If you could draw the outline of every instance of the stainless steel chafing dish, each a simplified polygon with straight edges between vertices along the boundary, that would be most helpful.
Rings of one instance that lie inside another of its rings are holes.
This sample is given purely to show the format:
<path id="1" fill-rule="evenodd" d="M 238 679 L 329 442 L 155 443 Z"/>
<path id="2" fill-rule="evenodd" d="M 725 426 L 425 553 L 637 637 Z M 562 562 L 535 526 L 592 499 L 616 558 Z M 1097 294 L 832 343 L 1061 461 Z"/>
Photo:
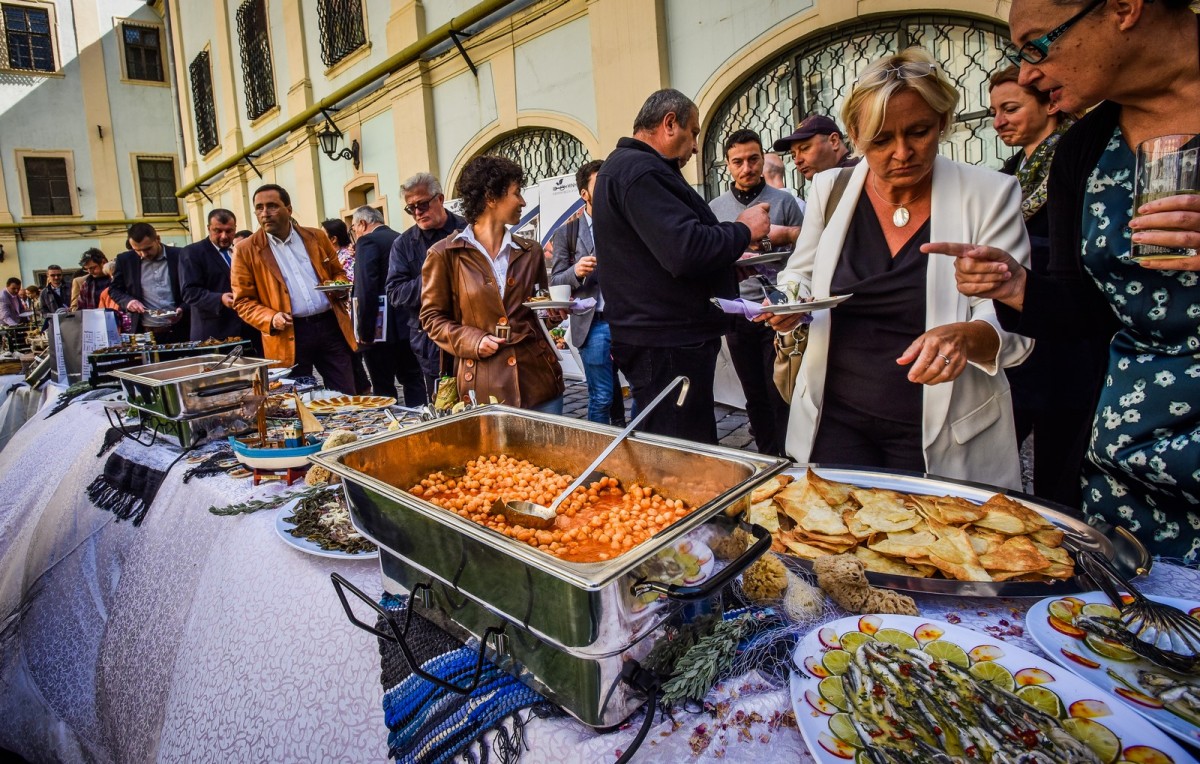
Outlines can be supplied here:
<path id="1" fill-rule="evenodd" d="M 724 512 L 745 505 L 751 490 L 788 466 L 787 460 L 639 433 L 616 449 L 600 470 L 626 483 L 641 481 L 695 508 L 691 513 L 646 542 L 609 561 L 583 564 L 563 561 L 415 497 L 405 490 L 432 472 L 462 465 L 482 454 L 508 454 L 567 474 L 577 474 L 617 433 L 617 429 L 500 406 L 487 406 L 464 414 L 312 456 L 311 460 L 342 477 L 354 525 L 380 547 L 385 584 L 420 593 L 434 611 L 426 616 L 480 639 L 496 661 L 560 704 L 587 725 L 608 726 L 624 720 L 645 699 L 618 681 L 628 662 L 645 656 L 664 622 L 688 602 L 712 596 L 770 545 L 765 531 L 754 529 L 760 540 L 750 551 L 693 588 L 643 581 L 638 567 L 661 551 L 685 539 L 727 533 L 732 524 Z M 664 593 L 668 600 L 639 612 L 634 603 L 647 589 Z M 506 633 L 512 638 L 488 639 L 489 633 Z"/>
<path id="2" fill-rule="evenodd" d="M 243 358 L 229 359 L 225 354 L 207 354 L 112 371 L 111 375 L 118 378 L 131 405 L 168 419 L 203 415 L 237 406 L 251 390 L 255 379 L 260 379 L 263 390 L 267 390 L 267 367 L 275 362 L 265 359 Z"/>

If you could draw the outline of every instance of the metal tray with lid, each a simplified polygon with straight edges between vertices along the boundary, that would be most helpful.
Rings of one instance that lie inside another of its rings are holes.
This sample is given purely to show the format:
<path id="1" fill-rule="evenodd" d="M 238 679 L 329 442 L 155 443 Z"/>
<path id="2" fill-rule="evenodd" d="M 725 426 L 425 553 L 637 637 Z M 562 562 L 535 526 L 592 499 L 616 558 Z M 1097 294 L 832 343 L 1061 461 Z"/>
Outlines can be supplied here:
<path id="1" fill-rule="evenodd" d="M 593 563 L 566 562 L 409 494 L 406 489 L 433 472 L 459 466 L 483 454 L 507 454 L 572 476 L 589 463 L 619 431 L 615 428 L 500 406 L 485 406 L 462 414 L 314 455 L 309 459 L 342 477 L 354 525 L 382 550 L 380 555 L 397 557 L 416 573 L 445 585 L 456 598 L 467 597 L 538 638 L 576 655 L 598 656 L 619 653 L 652 630 L 683 603 L 647 611 L 638 609 L 639 566 L 695 529 L 722 516 L 733 505 L 747 504 L 751 490 L 789 465 L 786 460 L 720 447 L 637 433 L 612 452 L 600 470 L 624 483 L 636 481 L 651 485 L 666 496 L 684 500 L 695 510 L 647 541 L 610 560 Z M 744 567 L 767 547 L 764 543 L 753 557 L 733 561 L 728 568 Z"/>
<path id="2" fill-rule="evenodd" d="M 130 404 L 168 419 L 197 416 L 238 405 L 252 390 L 255 378 L 261 380 L 261 390 L 268 390 L 266 368 L 273 364 L 272 360 L 239 357 L 230 359 L 227 355 L 206 354 L 111 371 L 112 376 L 118 378 Z"/>
<path id="3" fill-rule="evenodd" d="M 987 485 L 929 475 L 886 470 L 870 470 L 812 464 L 787 470 L 789 474 L 801 479 L 809 466 L 821 478 L 862 487 L 887 489 L 905 493 L 959 497 L 981 504 L 997 493 L 1002 493 L 1044 516 L 1065 534 L 1064 546 L 1070 552 L 1072 546 L 1092 550 L 1113 562 L 1122 573 L 1130 577 L 1147 573 L 1154 562 L 1143 546 L 1125 527 L 1094 527 L 1069 514 L 1068 508 L 1031 495 Z M 973 597 L 1033 597 L 1060 596 L 1096 589 L 1077 568 L 1077 575 L 1070 580 L 1050 582 L 982 582 L 953 580 L 942 578 L 923 578 L 868 572 L 866 577 L 873 585 L 907 592 Z M 786 553 L 784 558 L 808 569 L 812 562 Z"/>

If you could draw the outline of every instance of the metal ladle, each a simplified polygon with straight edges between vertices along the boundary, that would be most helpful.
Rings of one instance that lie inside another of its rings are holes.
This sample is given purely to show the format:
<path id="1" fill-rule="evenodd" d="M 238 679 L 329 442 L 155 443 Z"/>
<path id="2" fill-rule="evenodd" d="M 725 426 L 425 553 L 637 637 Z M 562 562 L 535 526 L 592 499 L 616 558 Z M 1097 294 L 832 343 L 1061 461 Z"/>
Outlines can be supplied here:
<path id="1" fill-rule="evenodd" d="M 496 499 L 491 509 L 491 514 L 502 514 L 509 523 L 535 529 L 548 529 L 554 525 L 559 505 L 580 486 L 600 478 L 596 471 L 601 464 L 675 387 L 682 385 L 675 406 L 681 406 L 687 395 L 690 385 L 689 379 L 685 376 L 679 376 L 670 382 L 629 424 L 569 486 L 547 507 L 528 501 Z"/>

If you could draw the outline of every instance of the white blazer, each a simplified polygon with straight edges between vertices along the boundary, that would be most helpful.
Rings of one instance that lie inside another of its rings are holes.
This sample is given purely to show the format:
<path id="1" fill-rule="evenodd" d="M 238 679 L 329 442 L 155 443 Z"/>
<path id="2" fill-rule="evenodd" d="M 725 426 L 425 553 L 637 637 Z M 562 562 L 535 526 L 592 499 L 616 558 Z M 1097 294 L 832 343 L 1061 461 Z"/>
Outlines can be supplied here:
<path id="1" fill-rule="evenodd" d="M 989 323 L 1000 337 L 1000 347 L 995 359 L 985 364 L 970 363 L 954 382 L 923 386 L 923 449 L 928 474 L 1018 489 L 1022 486 L 1009 386 L 1000 369 L 1022 363 L 1032 351 L 1032 340 L 1006 332 L 1000 326 L 991 300 L 965 297 L 957 291 L 953 257 L 932 253 L 928 259 L 926 290 L 926 329 L 968 320 Z M 990 245 L 1009 252 L 1018 262 L 1028 265 L 1030 249 L 1020 207 L 1020 188 L 1015 178 L 988 169 L 963 164 L 938 156 L 934 163 L 930 240 Z M 830 285 L 856 205 L 865 184 L 868 164 L 860 162 L 853 172 L 840 203 L 825 228 L 825 208 L 838 170 L 829 170 L 816 175 L 808 199 L 808 212 L 793 254 L 777 278 L 780 283 L 799 283 L 803 291 L 816 297 L 830 297 Z M 786 443 L 786 452 L 800 463 L 808 463 L 820 419 L 825 384 L 832 314 L 836 309 L 815 312 L 793 397 Z M 895 363 L 893 358 L 880 358 L 879 364 Z"/>

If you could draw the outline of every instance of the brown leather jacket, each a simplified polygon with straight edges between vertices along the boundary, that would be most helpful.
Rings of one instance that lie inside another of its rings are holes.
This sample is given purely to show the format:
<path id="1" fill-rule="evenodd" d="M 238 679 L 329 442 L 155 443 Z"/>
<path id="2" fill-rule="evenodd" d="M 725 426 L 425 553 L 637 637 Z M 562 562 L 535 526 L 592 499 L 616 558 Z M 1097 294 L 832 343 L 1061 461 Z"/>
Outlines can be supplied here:
<path id="1" fill-rule="evenodd" d="M 562 371 L 555 354 L 533 311 L 522 306 L 540 288 L 546 288 L 548 282 L 542 248 L 535 242 L 515 235 L 512 240 L 521 248 L 512 250 L 503 301 L 495 283 L 495 274 L 486 257 L 466 241 L 453 241 L 458 231 L 431 247 L 422 270 L 421 325 L 437 345 L 458 359 L 456 376 L 460 397 L 466 399 L 468 390 L 475 390 L 479 403 L 487 403 L 490 395 L 510 406 L 530 408 L 562 395 L 564 388 Z M 510 326 L 510 342 L 489 358 L 479 358 L 478 348 L 481 338 L 496 333 L 497 324 Z"/>
<path id="2" fill-rule="evenodd" d="M 246 323 L 262 332 L 264 355 L 287 367 L 295 364 L 295 333 L 292 325 L 277 331 L 270 324 L 277 312 L 292 313 L 290 297 L 280 268 L 271 249 L 265 229 L 260 228 L 251 236 L 237 245 L 230 276 L 235 310 Z M 319 283 L 330 280 L 345 278 L 346 274 L 328 238 L 322 230 L 301 227 L 293 224 L 309 256 Z M 335 292 L 327 294 L 344 337 L 352 350 L 357 347 L 345 298 Z"/>

